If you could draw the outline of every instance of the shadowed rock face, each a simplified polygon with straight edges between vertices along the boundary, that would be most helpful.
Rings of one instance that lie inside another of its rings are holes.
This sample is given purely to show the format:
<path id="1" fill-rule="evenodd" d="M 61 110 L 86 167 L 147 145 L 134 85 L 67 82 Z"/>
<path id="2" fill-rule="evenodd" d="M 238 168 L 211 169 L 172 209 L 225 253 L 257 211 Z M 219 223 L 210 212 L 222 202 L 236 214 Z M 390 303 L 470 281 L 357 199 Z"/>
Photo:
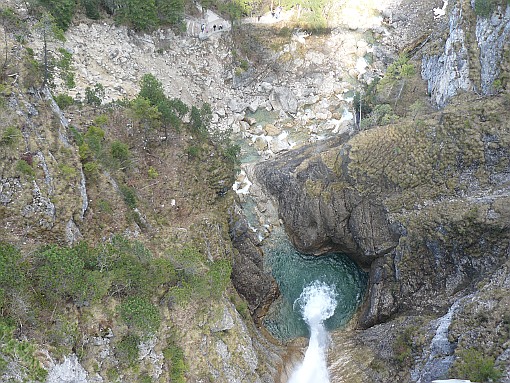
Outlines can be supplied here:
<path id="1" fill-rule="evenodd" d="M 507 101 L 494 98 L 490 101 L 463 100 L 419 123 L 403 120 L 398 124 L 361 132 L 351 138 L 343 136 L 300 149 L 276 160 L 258 165 L 255 171 L 256 178 L 278 202 L 279 214 L 292 241 L 299 251 L 319 255 L 329 251 L 345 252 L 361 266 L 370 270 L 369 289 L 359 322 L 361 327 L 368 327 L 386 320 L 398 312 L 414 312 L 418 313 L 443 312 L 457 292 L 473 286 L 480 277 L 493 270 L 507 258 L 509 246 L 509 210 L 504 207 L 510 200 L 506 185 L 510 180 L 508 144 L 510 144 L 509 125 L 501 115 Z"/>
<path id="2" fill-rule="evenodd" d="M 232 266 L 231 280 L 237 291 L 247 300 L 251 314 L 257 322 L 266 312 L 269 306 L 279 295 L 278 287 L 274 278 L 263 270 L 263 261 L 261 249 L 257 245 L 257 241 L 243 216 L 239 215 L 230 226 L 230 236 L 234 246 L 237 251 L 234 255 Z"/>

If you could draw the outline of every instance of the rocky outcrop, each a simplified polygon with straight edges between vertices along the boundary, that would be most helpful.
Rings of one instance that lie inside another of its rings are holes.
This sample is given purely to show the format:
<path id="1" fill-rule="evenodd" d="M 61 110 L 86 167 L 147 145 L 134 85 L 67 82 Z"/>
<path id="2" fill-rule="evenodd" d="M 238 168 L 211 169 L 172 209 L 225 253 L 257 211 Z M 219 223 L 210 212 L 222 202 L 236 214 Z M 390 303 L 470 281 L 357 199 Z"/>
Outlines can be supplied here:
<path id="1" fill-rule="evenodd" d="M 269 306 L 278 297 L 279 293 L 278 287 L 273 277 L 264 270 L 262 252 L 258 245 L 258 241 L 243 215 L 238 211 L 236 217 L 230 224 L 230 235 L 234 248 L 237 250 L 234 255 L 231 278 L 233 284 L 236 289 L 246 300 L 249 306 L 250 311 L 255 320 L 259 321 L 262 316 L 266 313 Z"/>
<path id="2" fill-rule="evenodd" d="M 496 88 L 494 83 L 498 78 L 503 54 L 510 30 L 510 6 L 496 6 L 489 16 L 477 16 L 473 14 L 474 1 L 464 1 L 455 5 L 450 13 L 449 18 L 447 37 L 444 41 L 440 38 L 429 45 L 428 50 L 422 57 L 422 76 L 428 83 L 428 92 L 435 103 L 441 108 L 445 106 L 449 99 L 462 91 L 469 91 L 475 89 L 483 95 L 495 94 Z M 476 17 L 476 23 L 469 20 Z M 474 39 L 472 29 L 476 30 Z"/>
<path id="3" fill-rule="evenodd" d="M 450 16 L 449 25 L 449 35 L 440 54 L 428 56 L 426 54 L 422 62 L 422 77 L 428 81 L 428 92 L 435 103 L 440 107 L 444 107 L 448 100 L 462 90 L 467 91 L 472 89 L 472 82 L 469 75 L 469 56 L 465 33 L 461 26 L 462 24 L 462 16 L 460 7 L 455 7 Z"/>
<path id="4" fill-rule="evenodd" d="M 77 356 L 73 354 L 68 357 L 64 357 L 63 363 L 52 365 L 49 370 L 48 375 L 46 382 L 49 383 L 88 383 L 87 373 L 84 369 L 80 364 Z"/>
<path id="5" fill-rule="evenodd" d="M 476 36 L 480 52 L 481 76 L 481 90 L 483 94 L 490 94 L 495 91 L 494 82 L 501 73 L 500 66 L 505 45 L 508 44 L 508 38 L 510 34 L 510 6 L 507 5 L 505 10 L 504 6 L 498 7 L 496 11 L 489 17 L 485 18 L 481 17 L 477 19 L 476 28 Z"/>
<path id="6" fill-rule="evenodd" d="M 472 287 L 477 280 L 493 270 L 506 259 L 510 241 L 510 233 L 505 222 L 510 218 L 505 205 L 510 199 L 504 185 L 510 178 L 508 166 L 509 154 L 505 144 L 510 141 L 507 123 L 496 116 L 504 109 L 505 101 L 501 99 L 478 101 L 463 99 L 443 113 L 432 116 L 420 126 L 409 122 L 362 132 L 351 138 L 344 136 L 296 151 L 273 162 L 260 164 L 255 171 L 258 180 L 278 202 L 280 216 L 293 243 L 299 251 L 319 255 L 328 251 L 345 252 L 360 265 L 370 269 L 369 291 L 358 323 L 364 328 L 389 318 L 398 312 L 442 313 L 459 291 Z"/>

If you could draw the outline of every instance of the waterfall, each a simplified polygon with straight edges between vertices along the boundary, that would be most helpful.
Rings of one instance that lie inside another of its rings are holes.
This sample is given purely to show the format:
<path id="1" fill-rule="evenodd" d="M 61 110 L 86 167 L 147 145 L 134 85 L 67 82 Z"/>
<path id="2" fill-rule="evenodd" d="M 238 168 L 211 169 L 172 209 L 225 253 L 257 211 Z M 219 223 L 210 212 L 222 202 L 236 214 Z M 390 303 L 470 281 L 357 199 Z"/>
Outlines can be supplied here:
<path id="1" fill-rule="evenodd" d="M 295 301 L 294 305 L 299 305 L 301 312 L 303 318 L 309 327 L 310 331 L 310 338 L 308 347 L 303 361 L 292 374 L 289 383 L 329 383 L 329 375 L 326 362 L 327 351 L 329 344 L 329 335 L 324 325 L 324 321 L 333 315 L 337 304 L 335 287 L 322 282 L 315 281 L 304 288 L 299 298 Z"/>

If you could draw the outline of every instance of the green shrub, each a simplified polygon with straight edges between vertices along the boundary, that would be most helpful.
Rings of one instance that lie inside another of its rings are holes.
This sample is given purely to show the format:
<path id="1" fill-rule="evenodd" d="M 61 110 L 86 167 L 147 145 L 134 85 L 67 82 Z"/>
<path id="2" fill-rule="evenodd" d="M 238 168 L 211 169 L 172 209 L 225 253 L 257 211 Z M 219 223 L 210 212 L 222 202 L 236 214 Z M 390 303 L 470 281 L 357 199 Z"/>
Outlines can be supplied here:
<path id="1" fill-rule="evenodd" d="M 138 377 L 138 383 L 153 383 L 153 381 L 151 377 L 146 373 L 144 373 Z"/>
<path id="2" fill-rule="evenodd" d="M 119 309 L 122 320 L 130 327 L 144 334 L 153 333 L 157 331 L 161 323 L 161 317 L 158 308 L 151 303 L 149 299 L 144 297 L 134 296 L 126 299 L 122 302 Z"/>
<path id="3" fill-rule="evenodd" d="M 186 383 L 185 374 L 187 370 L 184 358 L 184 354 L 181 348 L 176 345 L 172 344 L 163 350 L 163 355 L 170 368 L 170 374 L 171 382 L 180 383 Z"/>
<path id="4" fill-rule="evenodd" d="M 150 179 L 154 179 L 158 178 L 159 175 L 157 171 L 154 167 L 150 166 L 148 170 L 148 176 Z"/>
<path id="5" fill-rule="evenodd" d="M 35 172 L 32 166 L 24 159 L 21 159 L 17 161 L 16 166 L 16 171 L 17 171 L 23 174 L 33 177 L 35 176 Z"/>
<path id="6" fill-rule="evenodd" d="M 81 2 L 84 8 L 85 8 L 85 12 L 87 17 L 93 20 L 97 20 L 100 18 L 99 7 L 99 0 L 81 0 Z"/>
<path id="7" fill-rule="evenodd" d="M 56 24 L 64 31 L 68 29 L 70 25 L 74 15 L 75 7 L 75 0 L 39 0 L 40 3 L 48 9 L 48 10 L 55 19 Z"/>
<path id="8" fill-rule="evenodd" d="M 87 142 L 82 143 L 84 144 L 79 145 L 78 149 L 78 153 L 81 161 L 83 162 L 87 162 L 92 160 L 93 158 L 93 154 L 91 149 Z"/>
<path id="9" fill-rule="evenodd" d="M 397 336 L 397 337 L 393 346 L 393 350 L 396 360 L 401 366 L 405 366 L 409 365 L 412 361 L 412 354 L 413 340 L 412 335 L 415 328 L 409 327 Z"/>
<path id="10" fill-rule="evenodd" d="M 44 300 L 51 304 L 69 298 L 77 300 L 83 299 L 83 292 L 86 290 L 84 274 L 84 261 L 77 252 L 72 248 L 62 248 L 55 246 L 51 246 L 36 254 L 36 263 L 37 267 L 34 275 L 37 286 L 37 291 L 44 295 Z"/>
<path id="11" fill-rule="evenodd" d="M 125 166 L 130 157 L 130 154 L 128 145 L 119 141 L 115 141 L 111 144 L 110 149 L 110 151 L 113 158 L 121 163 L 121 165 Z"/>
<path id="12" fill-rule="evenodd" d="M 99 164 L 96 162 L 88 162 L 83 165 L 83 169 L 86 176 L 92 178 L 98 175 L 99 169 Z"/>
<path id="13" fill-rule="evenodd" d="M 399 79 L 412 76 L 416 73 L 416 69 L 414 65 L 409 62 L 409 58 L 406 54 L 402 54 L 388 67 L 381 85 L 384 85 L 384 79 L 391 80 Z"/>
<path id="14" fill-rule="evenodd" d="M 16 127 L 10 126 L 5 129 L 0 140 L 0 145 L 10 146 L 14 146 L 22 137 L 22 132 Z"/>
<path id="15" fill-rule="evenodd" d="M 28 279 L 27 280 L 28 264 L 23 258 L 19 250 L 10 244 L 0 242 L 0 288 L 2 292 L 0 302 L 0 311 L 7 313 L 9 312 L 9 307 L 13 296 L 24 289 L 27 285 Z"/>
<path id="16" fill-rule="evenodd" d="M 64 82 L 65 86 L 70 90 L 76 86 L 74 74 L 74 69 L 72 65 L 72 55 L 69 51 L 64 48 L 59 48 L 58 51 L 60 55 L 59 59 L 56 63 L 56 67 L 59 69 L 61 78 Z"/>
<path id="17" fill-rule="evenodd" d="M 137 199 L 136 194 L 133 188 L 126 185 L 121 185 L 120 184 L 119 189 L 124 200 L 127 206 L 133 209 L 137 207 Z"/>
<path id="18" fill-rule="evenodd" d="M 139 352 L 140 336 L 133 334 L 126 334 L 117 344 L 115 348 L 115 354 L 119 361 L 124 364 L 128 366 L 133 366 L 137 361 Z"/>
<path id="19" fill-rule="evenodd" d="M 105 134 L 104 130 L 98 127 L 94 126 L 90 126 L 87 130 L 86 134 L 84 136 L 85 141 L 89 146 L 92 151 L 93 151 L 95 156 L 100 156 L 103 145 L 103 142 Z"/>
<path id="20" fill-rule="evenodd" d="M 474 9 L 474 11 L 477 16 L 484 17 L 489 17 L 496 8 L 497 6 L 501 4 L 501 0 L 475 0 Z"/>
<path id="21" fill-rule="evenodd" d="M 26 379 L 23 381 L 45 381 L 47 376 L 47 371 L 42 367 L 40 361 L 35 357 L 36 349 L 34 345 L 28 341 L 19 341 L 14 336 L 15 325 L 0 317 L 0 353 L 9 361 L 14 361 L 19 369 L 19 373 Z M 0 360 L 5 361 L 0 355 Z"/>
<path id="22" fill-rule="evenodd" d="M 136 31 L 149 31 L 155 28 L 158 24 L 157 9 L 155 0 L 126 0 L 127 5 L 118 10 L 117 15 L 118 20 L 129 25 L 131 27 Z"/>
<path id="23" fill-rule="evenodd" d="M 223 154 L 226 160 L 231 164 L 235 166 L 240 166 L 241 162 L 239 157 L 241 149 L 239 145 L 230 143 L 228 143 L 224 149 Z"/>
<path id="24" fill-rule="evenodd" d="M 84 141 L 83 135 L 73 126 L 71 125 L 69 128 L 76 144 L 79 146 L 83 145 Z"/>
<path id="25" fill-rule="evenodd" d="M 60 94 L 55 97 L 55 101 L 59 107 L 61 109 L 65 109 L 70 106 L 73 105 L 74 101 L 72 97 L 65 94 Z"/>
<path id="26" fill-rule="evenodd" d="M 97 201 L 97 205 L 100 211 L 106 213 L 111 213 L 113 210 L 111 203 L 107 200 L 101 199 Z"/>
<path id="27" fill-rule="evenodd" d="M 229 261 L 225 259 L 221 259 L 213 262 L 209 269 L 208 274 L 206 278 L 210 281 L 209 287 L 211 296 L 214 298 L 219 299 L 222 295 L 226 288 L 230 282 L 230 278 L 232 270 L 232 267 Z"/>
<path id="28" fill-rule="evenodd" d="M 162 258 L 154 259 L 151 253 L 140 242 L 134 241 L 129 241 L 122 237 L 115 237 L 111 244 L 104 251 L 103 261 L 111 272 L 110 278 L 111 286 L 111 294 L 123 296 L 144 296 L 148 297 L 156 293 L 161 285 L 174 283 L 176 278 L 175 270 L 173 265 L 168 259 Z"/>
<path id="29" fill-rule="evenodd" d="M 494 357 L 486 356 L 479 350 L 473 348 L 460 351 L 458 354 L 459 359 L 455 362 L 454 369 L 454 373 L 457 378 L 468 379 L 475 382 L 481 382 L 479 383 L 497 381 L 502 377 L 502 372 L 495 367 Z"/>
<path id="30" fill-rule="evenodd" d="M 205 260 L 203 255 L 195 248 L 191 247 L 186 247 L 177 254 L 175 254 L 173 260 L 176 270 L 180 271 L 178 286 L 171 287 L 170 291 L 170 295 L 176 303 L 185 305 L 192 299 L 216 299 L 220 298 L 230 282 L 230 277 L 232 269 L 230 262 L 226 259 L 222 259 L 212 262 Z"/>
<path id="31" fill-rule="evenodd" d="M 187 147 L 186 152 L 190 160 L 198 159 L 199 158 L 202 151 L 202 148 L 199 146 L 195 145 L 191 145 Z"/>
<path id="32" fill-rule="evenodd" d="M 154 75 L 150 74 L 144 74 L 140 82 L 140 91 L 137 96 L 144 98 L 148 100 L 152 106 L 155 106 L 162 102 L 166 100 L 162 84 Z"/>
<path id="33" fill-rule="evenodd" d="M 108 118 L 106 115 L 102 114 L 94 118 L 93 123 L 96 126 L 102 127 L 108 123 Z"/>
<path id="34" fill-rule="evenodd" d="M 85 102 L 90 105 L 95 106 L 97 107 L 101 105 L 105 96 L 105 90 L 103 85 L 99 83 L 96 83 L 94 87 L 94 88 L 87 87 L 85 90 Z"/>
<path id="35" fill-rule="evenodd" d="M 66 180 L 69 180 L 74 178 L 77 176 L 77 172 L 76 168 L 73 167 L 65 164 L 60 164 L 59 166 L 59 170 Z"/>

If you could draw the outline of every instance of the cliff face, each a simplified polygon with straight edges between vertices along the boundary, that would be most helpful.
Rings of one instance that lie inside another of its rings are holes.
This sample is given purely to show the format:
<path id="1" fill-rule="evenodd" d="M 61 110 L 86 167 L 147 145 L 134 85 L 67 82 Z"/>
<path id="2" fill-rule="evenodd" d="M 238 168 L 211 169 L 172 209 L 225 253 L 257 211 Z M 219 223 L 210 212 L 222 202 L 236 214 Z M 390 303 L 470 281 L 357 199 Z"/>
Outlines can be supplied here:
<path id="1" fill-rule="evenodd" d="M 422 58 L 422 76 L 428 83 L 428 92 L 435 103 L 440 107 L 444 107 L 450 98 L 463 91 L 475 91 L 484 95 L 488 95 L 496 93 L 508 82 L 506 70 L 508 60 L 508 37 L 510 33 L 510 8 L 505 5 L 496 6 L 491 14 L 484 17 L 477 17 L 474 11 L 474 1 L 462 1 L 454 4 L 449 16 L 448 24 L 433 33 L 434 42 L 428 47 Z"/>

